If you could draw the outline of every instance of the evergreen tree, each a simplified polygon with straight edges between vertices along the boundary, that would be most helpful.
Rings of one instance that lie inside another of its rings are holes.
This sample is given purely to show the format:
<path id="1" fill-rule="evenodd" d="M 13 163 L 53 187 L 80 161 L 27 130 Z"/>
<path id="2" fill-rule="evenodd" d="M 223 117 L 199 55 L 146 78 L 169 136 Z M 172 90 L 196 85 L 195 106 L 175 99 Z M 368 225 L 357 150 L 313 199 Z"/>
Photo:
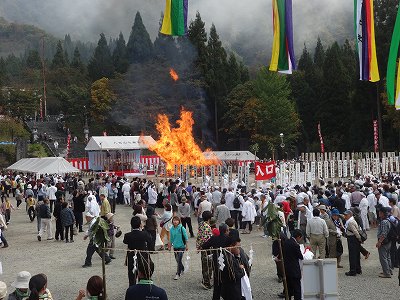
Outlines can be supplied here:
<path id="1" fill-rule="evenodd" d="M 281 76 L 273 72 L 269 72 L 266 68 L 262 68 L 255 79 L 239 85 L 233 89 L 227 98 L 227 113 L 225 113 L 223 131 L 228 133 L 228 140 L 236 142 L 247 139 L 248 143 L 259 143 L 261 147 L 260 153 L 264 153 L 268 152 L 267 145 L 279 145 L 280 139 L 276 133 L 283 132 L 285 136 L 286 149 L 291 149 L 299 136 L 299 130 L 300 120 L 296 112 L 294 103 L 291 99 L 291 88 L 285 76 Z"/>
<path id="2" fill-rule="evenodd" d="M 66 66 L 67 65 L 63 50 L 61 41 L 58 41 L 57 44 L 56 48 L 56 52 L 53 58 L 51 66 L 54 69 L 58 68 L 62 68 Z"/>
<path id="3" fill-rule="evenodd" d="M 197 12 L 195 20 L 190 22 L 188 33 L 188 37 L 190 41 L 193 45 L 197 51 L 197 55 L 196 66 L 198 68 L 203 72 L 205 72 L 207 65 L 206 67 L 207 61 L 206 63 L 207 57 L 207 49 L 206 45 L 207 41 L 207 34 L 205 28 L 205 24 L 202 20 L 199 12 Z"/>
<path id="4" fill-rule="evenodd" d="M 350 125 L 350 115 L 346 108 L 350 107 L 351 101 L 351 77 L 342 60 L 342 51 L 336 41 L 332 46 L 327 49 L 323 67 L 323 93 L 319 102 L 319 106 L 317 112 L 321 126 L 325 136 L 325 141 L 328 151 L 335 149 L 337 151 L 343 151 L 348 150 L 348 138 L 347 131 Z"/>
<path id="5" fill-rule="evenodd" d="M 27 67 L 33 69 L 40 69 L 42 68 L 42 64 L 41 59 L 37 50 L 30 50 L 27 57 L 26 62 Z"/>
<path id="6" fill-rule="evenodd" d="M 227 76 L 228 74 L 227 87 L 229 91 L 230 91 L 239 84 L 241 83 L 241 72 L 239 64 L 237 62 L 236 57 L 234 53 L 231 53 L 229 57 L 228 64 L 228 69 Z"/>
<path id="7" fill-rule="evenodd" d="M 70 64 L 68 52 L 67 52 L 65 49 L 64 54 L 66 65 L 69 65 Z"/>
<path id="8" fill-rule="evenodd" d="M 228 69 L 227 56 L 225 49 L 223 48 L 214 24 L 211 25 L 210 34 L 207 45 L 207 69 L 205 76 L 207 87 L 207 92 L 209 99 L 209 105 L 214 108 L 215 131 L 217 144 L 218 147 L 219 118 L 221 117 L 218 112 L 222 109 L 223 104 L 222 102 L 224 98 L 228 93 L 227 81 L 228 77 L 227 73 Z"/>
<path id="9" fill-rule="evenodd" d="M 314 58 L 314 63 L 315 63 L 317 67 L 322 68 L 324 64 L 325 51 L 324 50 L 320 37 L 318 37 L 317 44 L 315 49 Z"/>
<path id="10" fill-rule="evenodd" d="M 81 60 L 81 57 L 80 52 L 77 46 L 76 46 L 74 51 L 73 56 L 71 63 L 71 67 L 75 68 L 81 71 L 82 72 L 84 72 L 85 67 Z"/>
<path id="11" fill-rule="evenodd" d="M 6 66 L 6 65 L 5 61 L 3 57 L 0 57 L 0 88 L 5 85 L 6 85 L 7 81 Z"/>
<path id="12" fill-rule="evenodd" d="M 104 77 L 108 78 L 113 77 L 114 73 L 114 67 L 111 54 L 104 33 L 101 33 L 98 43 L 93 56 L 90 61 L 88 65 L 88 69 L 89 75 L 92 80 L 96 80 Z"/>
<path id="13" fill-rule="evenodd" d="M 64 48 L 66 55 L 66 57 L 72 57 L 73 51 L 74 51 L 74 47 L 71 39 L 70 34 L 66 34 L 64 38 L 63 48 Z"/>
<path id="14" fill-rule="evenodd" d="M 123 36 L 122 32 L 120 32 L 119 37 L 116 42 L 115 50 L 114 48 L 112 59 L 113 57 L 113 62 L 116 72 L 123 73 L 127 71 L 129 64 L 128 58 L 127 55 L 127 48 L 125 42 L 124 36 Z"/>
<path id="15" fill-rule="evenodd" d="M 303 51 L 298 63 L 298 69 L 304 71 L 310 71 L 313 66 L 313 61 L 309 52 L 305 44 L 304 45 Z"/>
<path id="16" fill-rule="evenodd" d="M 153 45 L 149 35 L 143 23 L 141 16 L 139 12 L 137 12 L 127 45 L 128 57 L 130 63 L 139 62 L 145 62 L 153 57 Z"/>

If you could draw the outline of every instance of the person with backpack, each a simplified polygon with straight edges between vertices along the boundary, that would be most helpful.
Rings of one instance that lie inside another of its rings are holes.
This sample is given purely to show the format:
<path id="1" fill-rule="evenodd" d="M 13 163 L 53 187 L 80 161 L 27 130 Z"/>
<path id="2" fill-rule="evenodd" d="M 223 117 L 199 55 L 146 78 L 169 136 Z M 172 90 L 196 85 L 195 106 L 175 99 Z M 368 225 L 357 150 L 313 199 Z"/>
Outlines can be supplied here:
<path id="1" fill-rule="evenodd" d="M 184 267 L 182 261 L 183 256 L 184 252 L 188 250 L 187 242 L 188 238 L 186 230 L 181 224 L 180 218 L 178 216 L 174 216 L 172 220 L 173 225 L 170 230 L 170 239 L 168 244 L 168 248 L 170 251 L 172 246 L 174 252 L 175 258 L 177 262 L 177 271 L 174 280 L 178 280 L 182 275 L 184 271 Z"/>
<path id="2" fill-rule="evenodd" d="M 234 219 L 235 223 L 235 229 L 242 228 L 242 203 L 244 203 L 243 194 L 245 193 L 241 191 L 240 194 L 236 195 L 235 196 L 232 203 L 232 209 L 230 209 L 231 217 L 232 218 Z"/>
<path id="3" fill-rule="evenodd" d="M 377 235 L 378 241 L 376 245 L 378 249 L 380 263 L 382 268 L 383 272 L 379 274 L 379 277 L 384 278 L 390 278 L 393 273 L 391 267 L 391 259 L 390 252 L 393 235 L 393 231 L 392 226 L 388 218 L 389 209 L 383 208 L 379 212 L 379 217 L 381 221 L 379 225 Z"/>

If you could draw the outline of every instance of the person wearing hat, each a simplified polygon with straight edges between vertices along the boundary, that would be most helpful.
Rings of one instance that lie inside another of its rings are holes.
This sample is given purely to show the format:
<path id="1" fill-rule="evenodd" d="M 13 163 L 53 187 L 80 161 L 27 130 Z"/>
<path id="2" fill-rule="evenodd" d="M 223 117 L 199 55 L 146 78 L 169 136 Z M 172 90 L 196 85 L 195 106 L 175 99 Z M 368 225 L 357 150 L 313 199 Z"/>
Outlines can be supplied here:
<path id="1" fill-rule="evenodd" d="M 26 271 L 22 271 L 17 274 L 17 279 L 10 285 L 15 288 L 15 291 L 10 294 L 9 295 L 8 300 L 23 300 L 28 298 L 29 296 L 29 282 L 31 278 L 31 274 Z"/>
<path id="2" fill-rule="evenodd" d="M 353 216 L 353 212 L 350 210 L 346 210 L 344 213 L 344 217 L 346 221 L 344 227 L 347 240 L 348 247 L 349 259 L 350 270 L 344 274 L 347 276 L 355 276 L 358 274 L 362 274 L 361 266 L 360 261 L 360 255 L 361 237 L 358 231 L 359 227 Z"/>
<path id="3" fill-rule="evenodd" d="M 5 300 L 5 298 L 7 294 L 7 287 L 5 283 L 1 281 L 0 282 L 0 300 Z"/>
<path id="4" fill-rule="evenodd" d="M 366 197 L 363 197 L 359 204 L 360 214 L 361 219 L 363 224 L 363 229 L 369 232 L 370 228 L 368 217 L 368 205 L 369 205 L 368 201 Z"/>
<path id="5" fill-rule="evenodd" d="M 336 250 L 337 236 L 337 232 L 336 227 L 333 222 L 329 215 L 328 215 L 326 206 L 322 205 L 318 207 L 320 211 L 320 216 L 326 223 L 328 229 L 329 235 L 328 239 L 327 240 L 328 250 L 327 257 L 332 258 L 336 258 Z"/>
<path id="6" fill-rule="evenodd" d="M 89 228 L 87 232 L 84 237 L 84 241 L 85 240 L 89 237 L 90 241 L 87 247 L 86 256 L 84 265 L 81 267 L 85 268 L 93 266 L 91 261 L 93 255 L 96 251 L 100 257 L 102 257 L 97 245 L 94 243 L 93 239 L 92 228 L 95 223 L 96 223 L 97 219 L 98 218 L 94 216 L 89 212 L 88 211 L 85 215 L 86 220 L 89 225 Z M 111 258 L 109 257 L 107 253 L 104 254 L 105 258 L 105 264 L 109 264 L 111 262 Z"/>
<path id="7" fill-rule="evenodd" d="M 110 212 L 106 214 L 105 219 L 108 222 L 109 226 L 108 235 L 110 239 L 110 241 L 107 246 L 112 249 L 109 250 L 109 256 L 111 259 L 115 259 L 114 254 L 115 242 L 115 238 L 116 230 L 119 230 L 119 226 L 116 226 L 114 223 L 114 214 Z"/>
<path id="8" fill-rule="evenodd" d="M 379 213 L 380 223 L 378 229 L 377 235 L 378 241 L 376 245 L 379 255 L 379 259 L 383 272 L 379 274 L 379 277 L 384 278 L 390 278 L 393 273 L 391 269 L 392 262 L 391 261 L 391 253 L 390 251 L 392 242 L 389 237 L 389 232 L 391 228 L 391 223 L 388 218 L 389 212 L 390 212 L 390 208 L 383 207 L 385 208 L 380 209 Z"/>
<path id="9" fill-rule="evenodd" d="M 336 242 L 333 250 L 329 252 L 329 258 L 337 258 L 337 268 L 342 268 L 344 267 L 340 265 L 341 259 L 341 257 L 343 253 L 343 247 L 341 239 L 342 231 L 343 233 L 344 229 L 342 221 L 339 210 L 335 208 L 331 210 L 331 218 L 337 232 L 336 238 Z"/>

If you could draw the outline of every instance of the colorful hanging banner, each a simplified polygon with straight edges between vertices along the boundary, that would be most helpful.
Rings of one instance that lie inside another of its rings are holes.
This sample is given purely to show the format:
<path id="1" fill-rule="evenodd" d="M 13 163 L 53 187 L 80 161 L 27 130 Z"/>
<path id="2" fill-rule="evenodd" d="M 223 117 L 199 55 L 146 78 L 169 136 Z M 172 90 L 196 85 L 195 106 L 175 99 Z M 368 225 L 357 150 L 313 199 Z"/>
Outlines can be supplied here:
<path id="1" fill-rule="evenodd" d="M 400 43 L 400 7 L 397 13 L 397 17 L 392 37 L 388 61 L 387 78 L 387 89 L 388 101 L 390 105 L 394 105 L 398 111 L 400 108 L 400 63 L 397 70 L 397 75 L 396 74 L 396 68 L 397 64 L 398 54 Z M 396 79 L 396 75 L 397 77 L 397 83 L 395 88 Z"/>
<path id="2" fill-rule="evenodd" d="M 318 124 L 318 132 L 320 140 L 321 152 L 322 153 L 326 152 L 324 150 L 324 144 L 321 130 L 321 126 L 319 122 Z"/>
<path id="3" fill-rule="evenodd" d="M 296 69 L 296 64 L 293 41 L 293 32 L 292 9 L 292 0 L 272 0 L 273 12 L 273 45 L 271 62 L 269 70 L 272 71 L 278 71 L 282 73 L 291 74 L 293 69 Z"/>
<path id="4" fill-rule="evenodd" d="M 355 30 L 359 60 L 360 76 L 360 80 L 367 81 L 376 82 L 380 80 L 377 60 L 375 39 L 374 16 L 374 11 L 373 0 L 354 0 L 354 8 Z"/>
<path id="5" fill-rule="evenodd" d="M 160 32 L 166 35 L 179 36 L 184 36 L 187 32 L 188 5 L 188 0 L 166 0 L 166 5 L 162 25 Z"/>

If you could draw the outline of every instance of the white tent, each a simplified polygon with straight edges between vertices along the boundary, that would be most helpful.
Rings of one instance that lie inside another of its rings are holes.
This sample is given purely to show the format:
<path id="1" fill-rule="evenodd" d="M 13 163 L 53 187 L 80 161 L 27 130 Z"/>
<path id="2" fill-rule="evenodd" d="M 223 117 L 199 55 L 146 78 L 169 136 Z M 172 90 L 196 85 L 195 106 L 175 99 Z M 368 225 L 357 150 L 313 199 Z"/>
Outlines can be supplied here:
<path id="1" fill-rule="evenodd" d="M 208 159 L 212 159 L 213 157 L 217 157 L 219 160 L 224 161 L 249 161 L 260 160 L 254 154 L 249 151 L 213 151 L 211 152 L 203 152 L 204 156 Z"/>
<path id="2" fill-rule="evenodd" d="M 117 150 L 133 150 L 148 149 L 148 145 L 154 144 L 155 140 L 150 136 L 92 136 L 85 148 L 86 151 L 94 151 Z"/>
<path id="3" fill-rule="evenodd" d="M 20 160 L 6 169 L 17 171 L 34 173 L 41 174 L 56 174 L 77 173 L 82 171 L 74 167 L 67 161 L 61 157 L 45 157 L 43 158 L 25 158 Z"/>

